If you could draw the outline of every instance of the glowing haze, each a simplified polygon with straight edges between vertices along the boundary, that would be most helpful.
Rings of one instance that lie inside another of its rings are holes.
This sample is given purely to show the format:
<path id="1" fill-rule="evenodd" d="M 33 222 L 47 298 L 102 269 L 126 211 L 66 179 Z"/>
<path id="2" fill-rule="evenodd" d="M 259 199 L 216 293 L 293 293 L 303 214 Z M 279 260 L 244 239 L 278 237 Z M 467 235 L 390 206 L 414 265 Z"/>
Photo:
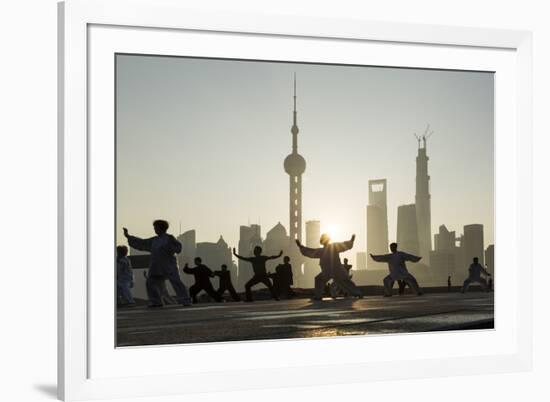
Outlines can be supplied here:
<path id="1" fill-rule="evenodd" d="M 303 220 L 321 220 L 321 231 L 329 231 L 338 241 L 357 233 L 356 245 L 348 255 L 353 261 L 355 253 L 366 249 L 366 211 L 369 179 L 384 178 L 388 179 L 388 216 L 390 241 L 396 238 L 397 210 L 398 205 L 414 203 L 417 142 L 412 133 L 422 134 L 428 122 L 436 133 L 428 140 L 429 170 L 431 180 L 432 232 L 436 233 L 441 223 L 460 234 L 465 224 L 480 223 L 484 225 L 486 246 L 494 241 L 494 177 L 493 74 L 489 73 L 221 60 L 119 55 L 117 59 L 117 210 L 117 242 L 123 243 L 122 226 L 139 236 L 152 235 L 151 221 L 159 217 L 171 222 L 171 233 L 193 229 L 197 230 L 197 241 L 216 241 L 221 234 L 230 246 L 237 246 L 240 224 L 261 223 L 263 235 L 279 221 L 288 229 L 289 179 L 283 168 L 283 160 L 291 151 L 293 73 L 297 74 L 298 148 L 308 164 L 303 177 Z"/>

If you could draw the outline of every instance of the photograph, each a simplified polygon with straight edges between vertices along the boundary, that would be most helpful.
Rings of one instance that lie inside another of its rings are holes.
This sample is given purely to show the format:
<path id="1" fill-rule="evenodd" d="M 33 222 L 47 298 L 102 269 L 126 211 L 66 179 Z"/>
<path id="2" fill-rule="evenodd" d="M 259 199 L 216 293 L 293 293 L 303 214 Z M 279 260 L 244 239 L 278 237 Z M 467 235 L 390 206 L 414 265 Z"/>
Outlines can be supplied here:
<path id="1" fill-rule="evenodd" d="M 116 308 L 115 347 L 277 340 L 448 331 L 494 330 L 495 242 L 495 72 L 397 67 L 116 53 L 115 58 L 115 177 L 113 267 L 113 291 Z"/>

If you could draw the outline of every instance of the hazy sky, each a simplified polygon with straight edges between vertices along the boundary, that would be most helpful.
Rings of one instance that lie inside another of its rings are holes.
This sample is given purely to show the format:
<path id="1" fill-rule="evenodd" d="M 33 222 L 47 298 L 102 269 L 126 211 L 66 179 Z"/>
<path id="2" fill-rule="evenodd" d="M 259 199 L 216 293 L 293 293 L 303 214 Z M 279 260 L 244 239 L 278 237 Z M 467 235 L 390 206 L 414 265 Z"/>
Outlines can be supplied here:
<path id="1" fill-rule="evenodd" d="M 299 148 L 307 163 L 303 181 L 303 220 L 321 220 L 321 230 L 331 229 L 337 240 L 358 234 L 353 254 L 366 248 L 366 209 L 369 179 L 384 178 L 388 179 L 388 212 L 390 241 L 396 238 L 397 206 L 414 202 L 416 142 L 413 133 L 422 134 L 428 122 L 435 132 L 428 142 L 432 203 L 432 231 L 436 232 L 442 223 L 461 234 L 464 224 L 480 223 L 484 225 L 486 246 L 494 241 L 494 175 L 493 74 L 486 73 L 342 66 L 138 56 L 117 56 L 117 242 L 123 242 L 121 227 L 126 226 L 136 235 L 147 236 L 152 234 L 151 222 L 156 218 L 168 219 L 173 234 L 190 229 L 197 229 L 197 241 L 217 241 L 221 233 L 231 247 L 237 244 L 240 224 L 261 223 L 263 235 L 279 221 L 288 229 L 288 178 L 283 168 L 283 160 L 291 151 L 293 72 L 297 73 Z"/>

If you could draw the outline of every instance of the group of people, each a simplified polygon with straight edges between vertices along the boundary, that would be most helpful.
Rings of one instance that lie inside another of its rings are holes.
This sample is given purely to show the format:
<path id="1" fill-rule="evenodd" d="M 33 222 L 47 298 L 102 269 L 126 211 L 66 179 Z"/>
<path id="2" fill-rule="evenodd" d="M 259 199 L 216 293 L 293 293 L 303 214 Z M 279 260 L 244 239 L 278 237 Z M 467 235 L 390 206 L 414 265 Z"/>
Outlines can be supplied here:
<path id="1" fill-rule="evenodd" d="M 146 278 L 146 287 L 150 308 L 162 307 L 169 295 L 166 289 L 166 281 L 170 282 L 176 294 L 176 301 L 186 307 L 197 302 L 197 296 L 202 290 L 215 301 L 222 302 L 224 294 L 227 290 L 234 301 L 242 300 L 232 284 L 230 273 L 226 265 L 222 265 L 220 271 L 213 271 L 202 263 L 200 256 L 194 259 L 195 267 L 184 266 L 183 272 L 194 276 L 195 282 L 188 290 L 180 278 L 175 254 L 181 253 L 181 243 L 173 236 L 167 233 L 170 224 L 164 220 L 155 220 L 153 226 L 156 236 L 147 239 L 143 239 L 130 235 L 127 229 L 123 228 L 124 235 L 127 239 L 130 246 L 138 250 L 147 251 L 151 254 L 149 269 Z M 321 300 L 327 284 L 331 280 L 329 288 L 333 297 L 339 294 L 360 298 L 364 295 L 353 281 L 350 272 L 351 266 L 345 258 L 343 265 L 339 254 L 353 248 L 355 234 L 347 241 L 333 243 L 327 233 L 320 236 L 320 247 L 316 248 L 305 247 L 298 239 L 296 243 L 302 255 L 309 258 L 318 259 L 321 271 L 315 278 L 314 300 Z M 245 285 L 245 301 L 253 302 L 252 287 L 262 283 L 269 291 L 273 299 L 278 300 L 281 294 L 289 298 L 295 294 L 292 289 L 293 281 L 292 268 L 289 257 L 285 256 L 282 264 L 277 265 L 275 272 L 267 273 L 266 262 L 280 258 L 284 251 L 272 256 L 262 255 L 262 247 L 256 246 L 251 257 L 241 256 L 233 249 L 234 256 L 240 260 L 251 263 L 253 276 Z M 415 277 L 407 270 L 406 262 L 418 262 L 422 258 L 399 250 L 397 243 L 390 243 L 390 254 L 369 255 L 374 261 L 388 263 L 389 273 L 383 280 L 385 297 L 392 297 L 394 283 L 399 283 L 399 293 L 402 294 L 407 284 L 418 296 L 423 294 Z M 133 304 L 134 300 L 130 290 L 133 285 L 133 275 L 126 246 L 117 246 L 117 295 L 119 304 Z M 481 275 L 491 276 L 479 263 L 476 257 L 469 268 L 469 276 L 464 283 L 462 292 L 466 292 L 471 283 L 478 282 L 484 289 L 488 288 L 487 282 Z M 215 277 L 219 277 L 219 288 L 215 290 L 210 280 Z"/>
<path id="2" fill-rule="evenodd" d="M 166 303 L 171 301 L 166 288 L 166 281 L 170 282 L 176 294 L 176 302 L 185 306 L 198 302 L 197 295 L 203 291 L 211 298 L 219 302 L 223 300 L 223 295 L 227 290 L 234 301 L 242 300 L 231 282 L 231 274 L 226 265 L 222 265 L 220 271 L 213 271 L 202 263 L 200 256 L 194 259 L 195 267 L 184 266 L 183 272 L 194 276 L 195 282 L 188 290 L 179 275 L 176 257 L 175 255 L 181 252 L 181 243 L 172 235 L 167 233 L 169 226 L 168 222 L 164 220 L 154 220 L 153 227 L 156 235 L 148 239 L 144 239 L 130 235 L 127 229 L 123 227 L 123 233 L 131 247 L 141 251 L 146 251 L 150 253 L 150 262 L 148 272 L 146 276 L 146 288 L 148 299 L 148 306 L 152 308 L 161 307 Z M 251 263 L 253 270 L 253 276 L 245 285 L 245 301 L 252 301 L 252 287 L 260 283 L 266 286 L 274 299 L 279 300 L 279 295 L 284 295 L 289 298 L 293 296 L 292 286 L 293 282 L 292 269 L 289 256 L 285 256 L 282 263 L 277 266 L 274 272 L 268 273 L 266 269 L 266 261 L 282 257 L 282 251 L 276 256 L 262 256 L 262 250 L 259 246 L 254 249 L 254 255 L 249 257 L 239 256 L 233 248 L 234 255 L 238 258 Z M 117 300 L 119 305 L 128 305 L 135 304 L 131 291 L 134 280 L 132 268 L 128 255 L 128 246 L 117 246 Z M 216 291 L 211 282 L 211 278 L 219 277 L 219 286 Z"/>

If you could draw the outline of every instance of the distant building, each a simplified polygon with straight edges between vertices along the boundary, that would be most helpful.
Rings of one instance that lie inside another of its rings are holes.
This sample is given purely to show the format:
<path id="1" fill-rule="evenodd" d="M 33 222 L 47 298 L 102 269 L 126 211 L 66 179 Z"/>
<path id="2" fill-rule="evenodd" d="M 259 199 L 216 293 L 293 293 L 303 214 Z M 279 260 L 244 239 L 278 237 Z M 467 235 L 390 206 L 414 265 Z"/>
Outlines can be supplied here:
<path id="1" fill-rule="evenodd" d="M 452 276 L 455 274 L 457 266 L 456 261 L 456 253 L 449 251 L 437 251 L 433 250 L 430 255 L 430 268 L 433 273 L 443 281 L 448 275 Z"/>
<path id="2" fill-rule="evenodd" d="M 488 272 L 492 275 L 494 275 L 494 267 L 495 269 L 494 262 L 494 245 L 492 244 L 490 245 L 489 245 L 485 251 L 485 263 L 487 267 Z"/>
<path id="3" fill-rule="evenodd" d="M 263 243 L 263 253 L 266 255 L 276 255 L 282 250 L 284 255 L 289 255 L 289 251 L 290 239 L 284 226 L 279 222 L 271 229 L 266 233 L 265 239 Z M 282 263 L 283 257 L 280 258 L 280 259 L 268 261 L 266 265 L 269 272 L 273 272 L 278 264 Z M 294 269 L 298 268 L 293 266 Z"/>
<path id="4" fill-rule="evenodd" d="M 356 255 L 356 270 L 360 270 L 359 271 L 368 269 L 367 268 L 367 253 L 365 252 L 357 252 Z"/>
<path id="5" fill-rule="evenodd" d="M 435 277 L 439 278 L 441 281 L 445 281 L 449 275 L 453 276 L 457 273 L 462 270 L 462 249 L 456 245 L 457 240 L 455 231 L 449 231 L 444 224 L 439 227 L 439 233 L 434 235 L 434 249 L 430 255 L 430 267 Z"/>
<path id="6" fill-rule="evenodd" d="M 418 237 L 416 208 L 415 204 L 409 204 L 407 205 L 402 205 L 398 207 L 397 228 L 397 241 L 399 249 L 408 253 L 421 256 L 426 257 L 420 253 Z M 388 253 L 387 248 L 383 253 Z"/>
<path id="7" fill-rule="evenodd" d="M 377 180 L 369 180 L 368 184 L 369 190 L 369 203 L 367 207 L 367 252 L 374 254 L 385 254 L 388 250 L 388 227 L 387 204 L 387 179 L 379 179 Z M 368 263 L 369 266 L 375 267 L 378 264 L 370 259 Z"/>
<path id="8" fill-rule="evenodd" d="M 320 221 L 316 220 L 311 220 L 305 222 L 306 241 L 305 243 L 307 247 L 316 248 L 321 246 L 319 242 L 321 234 L 320 229 Z M 306 288 L 314 287 L 313 286 L 314 277 L 320 272 L 319 261 L 314 259 L 306 258 L 304 261 L 304 265 L 303 282 L 302 286 Z"/>
<path id="9" fill-rule="evenodd" d="M 178 256 L 178 262 L 180 267 L 183 267 L 186 263 L 192 265 L 195 257 L 196 247 L 196 234 L 195 230 L 190 230 L 181 234 L 177 237 L 178 241 L 182 244 L 182 252 Z"/>
<path id="10" fill-rule="evenodd" d="M 464 226 L 464 232 L 461 245 L 463 250 L 464 262 L 467 266 L 471 263 L 474 257 L 478 257 L 480 265 L 484 265 L 484 256 L 485 252 L 484 247 L 484 243 L 483 224 L 471 224 Z"/>
<path id="11" fill-rule="evenodd" d="M 449 231 L 444 224 L 439 227 L 439 233 L 434 235 L 434 250 L 439 251 L 454 250 L 456 247 L 456 235 L 455 231 Z"/>
<path id="12" fill-rule="evenodd" d="M 216 243 L 210 242 L 203 242 L 197 243 L 196 252 L 196 257 L 201 257 L 202 263 L 208 266 L 213 270 L 219 270 L 222 264 L 228 265 L 228 269 L 232 269 L 232 251 L 223 238 L 222 235 Z"/>
<path id="13" fill-rule="evenodd" d="M 431 218 L 431 199 L 429 182 L 431 177 L 428 174 L 428 161 L 426 141 L 428 136 L 431 134 L 428 127 L 425 134 L 420 138 L 418 138 L 418 152 L 416 160 L 416 194 L 415 198 L 416 212 L 416 219 L 418 231 L 418 236 L 419 252 L 423 259 L 423 264 L 430 265 L 430 253 L 432 249 Z M 421 147 L 421 140 L 423 145 Z"/>
<path id="14" fill-rule="evenodd" d="M 311 247 L 313 248 L 320 247 L 320 238 L 321 234 L 320 229 L 320 221 L 316 220 L 311 220 L 306 222 L 306 241 L 305 243 L 307 247 Z"/>

